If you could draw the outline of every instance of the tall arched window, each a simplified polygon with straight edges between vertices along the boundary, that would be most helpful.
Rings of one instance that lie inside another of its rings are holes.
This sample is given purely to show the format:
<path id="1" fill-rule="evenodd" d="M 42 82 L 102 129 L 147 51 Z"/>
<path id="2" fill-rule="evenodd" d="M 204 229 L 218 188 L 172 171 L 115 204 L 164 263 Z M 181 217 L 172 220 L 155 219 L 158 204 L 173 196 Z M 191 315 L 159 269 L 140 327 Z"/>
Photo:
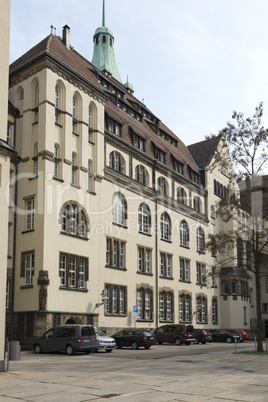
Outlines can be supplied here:
<path id="1" fill-rule="evenodd" d="M 123 157 L 119 152 L 115 151 L 114 151 L 110 153 L 109 158 L 109 167 L 119 172 L 124 173 L 125 173 L 125 162 Z"/>
<path id="2" fill-rule="evenodd" d="M 197 251 L 202 252 L 204 251 L 205 242 L 204 233 L 203 229 L 200 226 L 197 230 L 196 234 L 197 238 L 196 236 L 197 246 Z"/>
<path id="3" fill-rule="evenodd" d="M 193 202 L 193 206 L 196 211 L 201 212 L 202 212 L 202 205 L 200 197 L 196 196 L 195 195 Z"/>
<path id="4" fill-rule="evenodd" d="M 93 192 L 94 190 L 94 175 L 92 170 L 92 166 L 93 164 L 91 160 L 88 160 L 88 190 L 89 192 Z"/>
<path id="5" fill-rule="evenodd" d="M 180 245 L 183 246 L 188 247 L 189 245 L 189 228 L 187 222 L 183 220 L 180 224 Z"/>
<path id="6" fill-rule="evenodd" d="M 62 208 L 60 214 L 61 228 L 61 232 L 69 235 L 76 236 L 83 238 L 86 238 L 88 230 L 88 220 L 87 216 L 85 212 L 79 204 L 68 202 Z"/>
<path id="7" fill-rule="evenodd" d="M 74 185 L 78 185 L 78 168 L 77 155 L 74 151 L 72 154 L 72 168 L 71 183 Z"/>
<path id="8" fill-rule="evenodd" d="M 144 166 L 141 165 L 137 165 L 135 169 L 135 180 L 143 184 L 148 185 L 149 180 L 149 176 L 147 171 Z"/>
<path id="9" fill-rule="evenodd" d="M 167 180 L 163 177 L 159 177 L 157 181 L 157 192 L 158 190 L 161 194 L 166 195 L 168 196 L 169 194 L 169 188 Z"/>
<path id="10" fill-rule="evenodd" d="M 149 234 L 150 230 L 150 211 L 149 207 L 146 204 L 142 203 L 139 207 L 139 231 L 146 234 Z"/>
<path id="11" fill-rule="evenodd" d="M 60 150 L 60 146 L 58 144 L 54 144 L 54 178 L 60 178 L 61 176 L 61 165 Z"/>
<path id="12" fill-rule="evenodd" d="M 169 215 L 165 212 L 161 214 L 161 218 L 160 222 L 161 228 L 161 239 L 163 240 L 167 240 L 169 241 L 171 237 L 171 223 Z"/>
<path id="13" fill-rule="evenodd" d="M 181 203 L 186 205 L 187 203 L 187 196 L 185 190 L 183 188 L 179 188 L 177 191 L 177 201 Z"/>
<path id="14" fill-rule="evenodd" d="M 55 123 L 58 124 L 60 123 L 60 116 L 59 112 L 60 106 L 60 90 L 59 85 L 56 85 L 55 88 Z"/>
<path id="15" fill-rule="evenodd" d="M 34 112 L 33 118 L 33 122 L 36 123 L 38 122 L 39 118 L 39 83 L 37 79 L 35 79 L 32 87 L 32 91 L 33 107 L 33 114 Z"/>
<path id="16" fill-rule="evenodd" d="M 125 198 L 122 194 L 118 193 L 115 193 L 113 197 L 113 223 L 115 223 L 121 225 L 126 225 L 127 209 Z"/>
<path id="17" fill-rule="evenodd" d="M 92 143 L 96 142 L 95 141 L 95 131 L 97 123 L 96 124 L 97 118 L 97 109 L 94 103 L 95 102 L 91 102 L 88 109 L 88 141 Z"/>

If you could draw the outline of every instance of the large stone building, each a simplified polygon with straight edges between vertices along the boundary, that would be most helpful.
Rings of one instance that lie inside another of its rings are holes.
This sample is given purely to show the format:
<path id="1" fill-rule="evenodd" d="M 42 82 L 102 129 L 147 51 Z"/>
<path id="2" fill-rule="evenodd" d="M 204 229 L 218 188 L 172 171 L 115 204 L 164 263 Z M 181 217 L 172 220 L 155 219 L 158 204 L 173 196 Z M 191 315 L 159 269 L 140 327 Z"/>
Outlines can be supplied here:
<path id="1" fill-rule="evenodd" d="M 191 323 L 197 327 L 230 327 L 249 328 L 252 314 L 249 278 L 237 269 L 233 274 L 237 283 L 246 282 L 245 287 L 222 287 L 221 279 L 212 273 L 218 257 L 204 248 L 207 235 L 220 229 L 224 223 L 215 215 L 214 204 L 219 198 L 227 196 L 228 172 L 210 168 L 215 150 L 223 145 L 221 136 L 187 147 L 146 105 L 135 97 L 133 87 L 128 81 L 123 85 L 115 60 L 113 34 L 106 26 L 103 12 L 103 25 L 94 33 L 94 55 L 91 63 L 71 47 L 70 27 L 64 26 L 62 38 L 51 34 L 10 65 L 10 115 L 7 141 L 16 151 L 11 172 L 11 192 L 9 214 L 9 231 L 7 305 L 9 336 L 26 343 L 52 325 L 62 323 L 92 323 L 111 333 L 117 329 L 129 326 L 153 328 L 167 322 Z M 137 313 L 133 313 L 133 306 L 137 306 Z"/>

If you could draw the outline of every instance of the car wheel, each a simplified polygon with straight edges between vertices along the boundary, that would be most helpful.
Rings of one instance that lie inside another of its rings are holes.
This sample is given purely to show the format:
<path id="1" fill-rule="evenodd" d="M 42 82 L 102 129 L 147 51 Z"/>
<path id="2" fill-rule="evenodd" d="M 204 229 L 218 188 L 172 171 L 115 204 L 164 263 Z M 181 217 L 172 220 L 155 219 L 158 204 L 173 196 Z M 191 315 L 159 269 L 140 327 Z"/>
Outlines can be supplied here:
<path id="1" fill-rule="evenodd" d="M 199 340 L 196 339 L 194 342 L 194 344 L 199 344 Z"/>
<path id="2" fill-rule="evenodd" d="M 226 342 L 228 343 L 232 343 L 232 338 L 231 337 L 227 337 Z"/>
<path id="3" fill-rule="evenodd" d="M 150 344 L 149 346 L 145 346 L 146 351 L 147 350 L 150 349 Z"/>
<path id="4" fill-rule="evenodd" d="M 67 345 L 66 348 L 66 354 L 69 355 L 73 355 L 74 354 L 74 350 L 72 346 L 73 345 Z"/>
<path id="5" fill-rule="evenodd" d="M 180 338 L 176 338 L 174 342 L 176 346 L 177 345 L 181 345 L 181 339 Z"/>
<path id="6" fill-rule="evenodd" d="M 185 342 L 185 343 L 188 347 L 190 344 L 190 342 Z"/>
<path id="7" fill-rule="evenodd" d="M 42 352 L 41 346 L 38 344 L 37 343 L 34 347 L 34 350 L 36 354 L 41 354 Z"/>
<path id="8" fill-rule="evenodd" d="M 132 341 L 131 346 L 131 347 L 133 350 L 137 350 L 138 348 L 139 347 L 137 342 L 136 341 Z"/>
<path id="9" fill-rule="evenodd" d="M 203 344 L 206 344 L 206 341 L 205 340 L 200 342 Z"/>
<path id="10" fill-rule="evenodd" d="M 105 351 L 108 353 L 112 352 L 112 349 L 110 349 Z"/>
<path id="11" fill-rule="evenodd" d="M 158 344 L 162 345 L 164 343 L 162 341 L 158 341 Z"/>

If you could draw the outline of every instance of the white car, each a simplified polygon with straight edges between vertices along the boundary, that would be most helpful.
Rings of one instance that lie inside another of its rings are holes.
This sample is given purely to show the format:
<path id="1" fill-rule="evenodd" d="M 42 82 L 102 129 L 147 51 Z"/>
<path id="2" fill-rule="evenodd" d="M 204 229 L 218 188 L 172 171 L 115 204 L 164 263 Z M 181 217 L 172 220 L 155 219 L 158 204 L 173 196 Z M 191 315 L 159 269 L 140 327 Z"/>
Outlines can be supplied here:
<path id="1" fill-rule="evenodd" d="M 106 352 L 110 352 L 114 349 L 116 348 L 116 344 L 115 339 L 111 337 L 106 335 L 104 332 L 97 328 L 95 328 L 96 336 L 97 338 L 98 350 L 105 350 Z"/>

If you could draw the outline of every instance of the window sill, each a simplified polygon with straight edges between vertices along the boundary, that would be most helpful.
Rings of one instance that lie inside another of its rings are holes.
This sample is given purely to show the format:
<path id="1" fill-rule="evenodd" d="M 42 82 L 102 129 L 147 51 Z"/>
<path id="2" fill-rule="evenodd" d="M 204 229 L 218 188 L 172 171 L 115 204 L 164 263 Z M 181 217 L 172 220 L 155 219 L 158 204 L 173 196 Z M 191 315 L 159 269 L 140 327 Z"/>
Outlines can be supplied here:
<path id="1" fill-rule="evenodd" d="M 112 222 L 113 225 L 121 227 L 125 229 L 129 228 L 125 225 L 114 222 Z"/>
<path id="2" fill-rule="evenodd" d="M 189 280 L 179 279 L 179 282 L 181 282 L 190 284 L 193 283 Z"/>
<path id="3" fill-rule="evenodd" d="M 202 286 L 200 287 L 204 286 L 208 286 L 207 285 L 206 283 L 198 283 L 196 282 L 197 287 L 198 286 Z"/>
<path id="4" fill-rule="evenodd" d="M 89 140 L 88 143 L 92 145 L 96 145 L 95 144 L 94 142 Z"/>
<path id="5" fill-rule="evenodd" d="M 78 292 L 83 292 L 87 293 L 88 291 L 88 289 L 83 289 L 85 288 L 81 289 L 69 287 L 60 286 L 59 289 L 62 290 L 66 290 Z"/>
<path id="6" fill-rule="evenodd" d="M 196 251 L 200 254 L 205 255 L 206 254 L 205 251 L 197 250 Z"/>
<path id="7" fill-rule="evenodd" d="M 105 316 L 114 317 L 126 317 L 126 313 L 115 313 L 105 312 L 104 314 Z"/>
<path id="8" fill-rule="evenodd" d="M 86 241 L 90 240 L 86 237 L 84 237 L 77 235 L 69 233 L 66 233 L 62 231 L 59 233 L 66 236 L 68 236 L 79 239 Z"/>
<path id="9" fill-rule="evenodd" d="M 63 183 L 64 181 L 64 180 L 57 177 L 53 176 L 54 181 L 55 180 Z"/>
<path id="10" fill-rule="evenodd" d="M 141 318 L 137 319 L 137 322 L 153 322 L 153 319 L 144 319 Z"/>
<path id="11" fill-rule="evenodd" d="M 159 322 L 162 323 L 174 323 L 174 320 L 170 320 L 160 319 Z"/>
<path id="12" fill-rule="evenodd" d="M 33 287 L 32 283 L 31 285 L 24 285 L 20 286 L 20 289 L 26 289 L 33 288 Z"/>
<path id="13" fill-rule="evenodd" d="M 172 241 L 168 239 L 159 238 L 161 239 L 159 240 L 172 244 Z"/>
<path id="14" fill-rule="evenodd" d="M 25 230 L 21 232 L 23 234 L 31 232 L 34 232 L 36 230 L 34 229 L 28 229 L 30 230 Z"/>
<path id="15" fill-rule="evenodd" d="M 77 137 L 79 137 L 79 134 L 74 132 L 72 132 L 73 135 Z"/>
<path id="16" fill-rule="evenodd" d="M 137 233 L 150 237 L 152 237 L 152 234 L 144 232 L 143 232 L 139 230 L 139 232 Z"/>
<path id="17" fill-rule="evenodd" d="M 38 121 L 34 122 L 32 124 L 33 126 L 38 124 Z"/>
<path id="18" fill-rule="evenodd" d="M 58 128 L 62 128 L 64 126 L 60 124 L 55 122 L 55 126 L 60 127 Z"/>
<path id="19" fill-rule="evenodd" d="M 127 268 L 123 267 L 118 267 L 109 265 L 105 265 L 105 268 L 109 268 L 123 271 L 127 271 Z"/>
<path id="20" fill-rule="evenodd" d="M 190 248 L 188 245 L 184 245 L 180 244 L 180 247 L 187 249 L 191 249 Z"/>
<path id="21" fill-rule="evenodd" d="M 96 192 L 88 190 L 87 189 L 87 193 L 94 195 L 96 195 Z"/>
<path id="22" fill-rule="evenodd" d="M 149 276 L 153 276 L 153 273 L 149 272 L 149 273 L 141 271 L 137 271 L 137 274 L 145 275 Z"/>
<path id="23" fill-rule="evenodd" d="M 81 188 L 79 185 L 71 183 L 70 186 L 78 189 L 82 189 Z"/>
<path id="24" fill-rule="evenodd" d="M 38 178 L 38 175 L 34 176 L 28 179 L 30 181 Z"/>
<path id="25" fill-rule="evenodd" d="M 174 278 L 173 277 L 169 277 L 160 275 L 159 278 L 170 280 L 174 280 Z"/>

